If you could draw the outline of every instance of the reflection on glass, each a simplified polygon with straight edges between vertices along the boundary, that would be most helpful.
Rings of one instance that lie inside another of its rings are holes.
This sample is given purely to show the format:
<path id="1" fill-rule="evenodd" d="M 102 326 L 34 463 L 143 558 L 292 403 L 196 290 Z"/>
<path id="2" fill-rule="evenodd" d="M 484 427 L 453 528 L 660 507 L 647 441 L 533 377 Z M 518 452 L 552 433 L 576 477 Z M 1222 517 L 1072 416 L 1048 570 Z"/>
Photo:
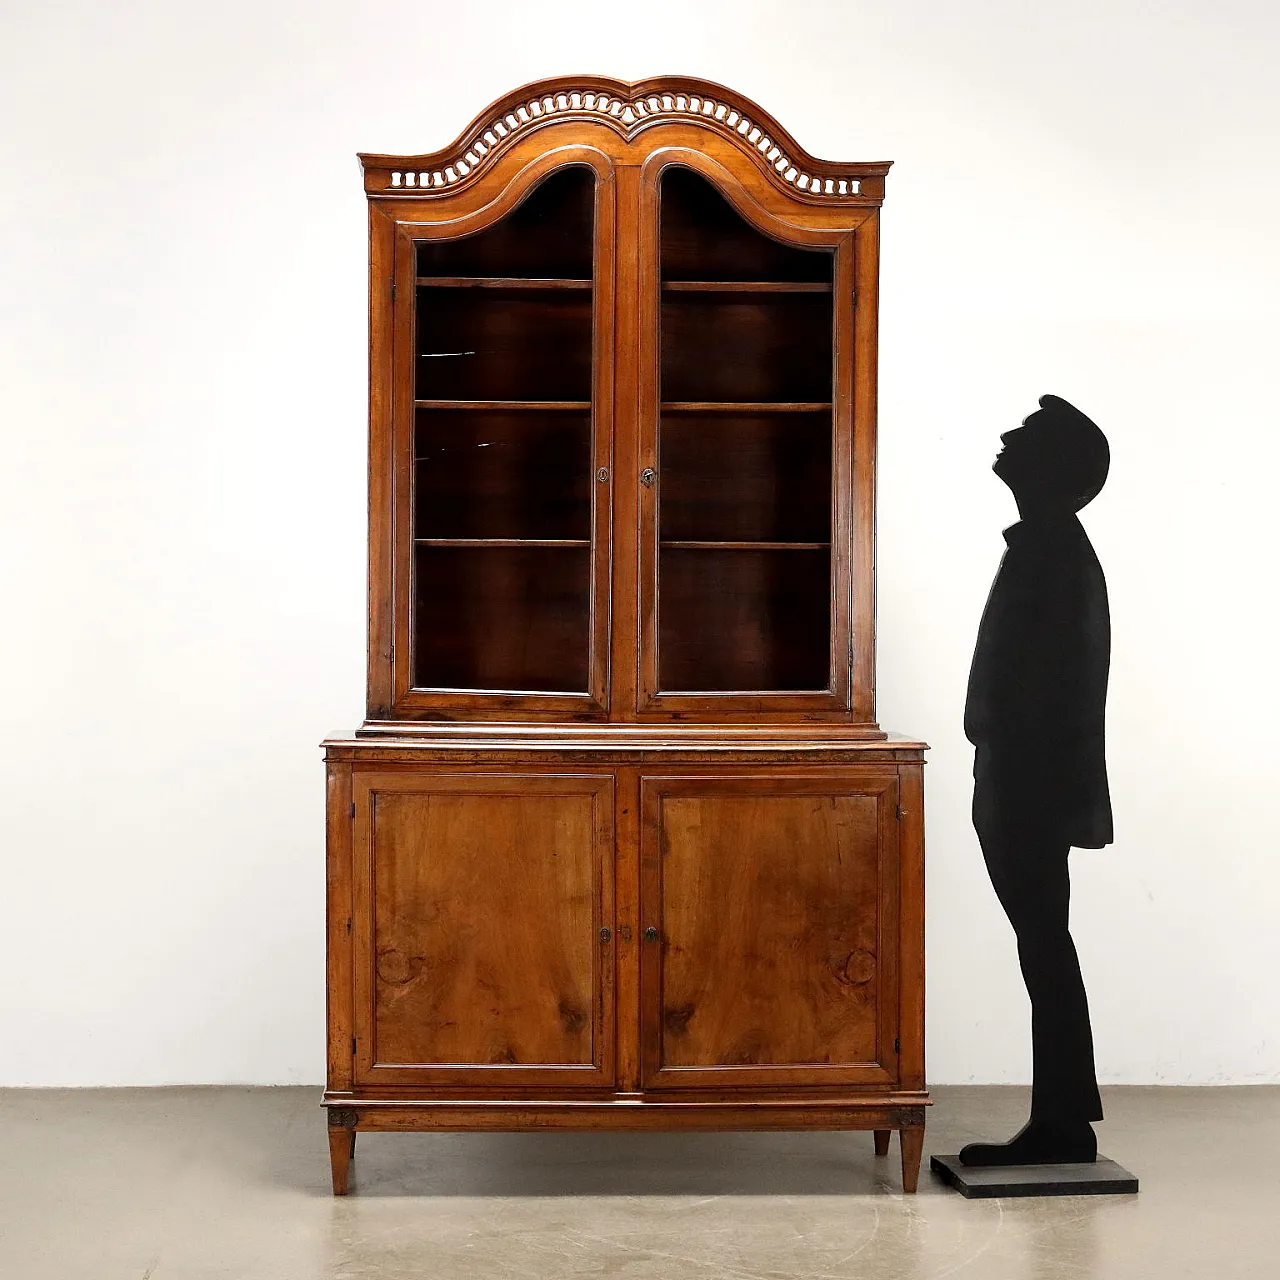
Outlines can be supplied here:
<path id="1" fill-rule="evenodd" d="M 827 689 L 830 680 L 832 416 L 832 253 L 782 244 L 752 227 L 709 182 L 690 170 L 674 166 L 663 172 L 660 191 L 661 367 L 659 443 L 658 674 L 662 692 L 815 691 Z"/>

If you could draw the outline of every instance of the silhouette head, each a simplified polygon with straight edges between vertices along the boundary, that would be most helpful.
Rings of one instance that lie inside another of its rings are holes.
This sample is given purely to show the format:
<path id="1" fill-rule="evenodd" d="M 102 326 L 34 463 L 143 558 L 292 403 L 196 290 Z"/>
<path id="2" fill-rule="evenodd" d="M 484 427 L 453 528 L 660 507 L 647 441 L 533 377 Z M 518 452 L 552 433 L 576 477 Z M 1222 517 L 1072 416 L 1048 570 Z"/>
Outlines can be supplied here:
<path id="1" fill-rule="evenodd" d="M 1095 423 L 1068 402 L 1051 394 L 1039 397 L 1040 408 L 1024 419 L 1023 425 L 1000 436 L 1004 447 L 991 468 L 1012 490 L 1023 518 L 1038 514 L 1071 514 L 1085 507 L 1101 490 L 1107 477 L 1110 457 L 1107 439 Z"/>

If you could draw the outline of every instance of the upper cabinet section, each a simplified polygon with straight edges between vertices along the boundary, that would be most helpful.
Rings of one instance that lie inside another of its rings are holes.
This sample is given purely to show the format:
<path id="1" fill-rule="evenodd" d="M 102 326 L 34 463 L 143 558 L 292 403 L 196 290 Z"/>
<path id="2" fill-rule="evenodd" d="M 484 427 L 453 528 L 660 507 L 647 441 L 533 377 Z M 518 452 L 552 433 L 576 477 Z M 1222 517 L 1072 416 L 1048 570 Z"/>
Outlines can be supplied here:
<path id="1" fill-rule="evenodd" d="M 588 76 L 527 86 L 484 113 L 451 148 L 422 156 L 362 156 L 371 211 L 369 720 L 691 721 L 840 720 L 877 732 L 874 719 L 873 514 L 877 221 L 888 164 L 837 164 L 813 159 L 752 102 L 705 82 L 664 78 L 633 85 Z"/>

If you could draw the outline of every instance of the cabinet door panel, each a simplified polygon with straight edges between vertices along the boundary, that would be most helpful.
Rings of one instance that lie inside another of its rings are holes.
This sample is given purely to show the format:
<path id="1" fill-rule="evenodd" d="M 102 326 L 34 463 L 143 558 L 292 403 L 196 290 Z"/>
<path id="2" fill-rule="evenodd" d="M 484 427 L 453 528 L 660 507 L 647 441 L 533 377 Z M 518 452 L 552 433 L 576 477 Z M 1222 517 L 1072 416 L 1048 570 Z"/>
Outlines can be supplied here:
<path id="1" fill-rule="evenodd" d="M 642 782 L 642 924 L 659 931 L 642 952 L 644 1083 L 646 1088 L 891 1083 L 896 1074 L 897 964 L 897 777 L 890 771 L 866 771 L 846 777 L 649 777 Z"/>
<path id="2" fill-rule="evenodd" d="M 852 710 L 852 433 L 854 232 L 795 226 L 772 215 L 729 172 L 693 154 L 663 151 L 643 167 L 639 225 L 639 439 L 643 485 L 639 513 L 638 603 L 640 651 L 637 656 L 638 710 L 645 717 L 722 718 L 733 712 L 777 717 Z"/>
<path id="3" fill-rule="evenodd" d="M 515 169 L 496 200 L 460 218 L 430 222 L 411 206 L 396 224 L 392 252 L 391 342 L 395 640 L 387 654 L 394 666 L 394 719 L 433 713 L 601 718 L 607 715 L 613 408 L 614 251 L 617 217 L 611 161 L 590 148 L 571 148 Z"/>
<path id="4" fill-rule="evenodd" d="M 612 1080 L 612 947 L 599 933 L 612 918 L 612 778 L 594 776 L 432 775 L 356 775 L 356 887 L 355 954 L 357 1026 L 356 1083 L 537 1084 L 607 1085 Z"/>

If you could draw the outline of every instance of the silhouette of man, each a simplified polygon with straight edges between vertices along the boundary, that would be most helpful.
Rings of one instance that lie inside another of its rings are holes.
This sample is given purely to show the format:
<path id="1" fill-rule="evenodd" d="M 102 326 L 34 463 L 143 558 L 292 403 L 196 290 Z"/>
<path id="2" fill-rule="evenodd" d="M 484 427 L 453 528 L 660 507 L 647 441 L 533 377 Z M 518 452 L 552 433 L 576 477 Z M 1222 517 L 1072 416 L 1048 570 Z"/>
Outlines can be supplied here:
<path id="1" fill-rule="evenodd" d="M 1030 1120 L 1008 1143 L 972 1143 L 960 1152 L 960 1161 L 968 1166 L 1095 1161 L 1097 1148 L 1091 1122 L 1102 1119 L 1086 994 L 1069 926 L 1069 848 L 1100 848 L 1112 841 L 1112 819 L 1104 755 L 1104 714 L 1110 650 L 1109 610 L 1104 574 L 1076 513 L 1101 491 L 1109 468 L 1109 446 L 1100 428 L 1068 402 L 1047 394 L 1020 428 L 1008 432 L 992 469 L 1013 492 L 1022 519 L 1004 532 L 1007 545 L 980 624 L 968 688 L 964 731 L 975 747 L 973 819 L 994 890 L 1016 934 L 1020 964 L 1032 1007 L 1033 1084 Z"/>

